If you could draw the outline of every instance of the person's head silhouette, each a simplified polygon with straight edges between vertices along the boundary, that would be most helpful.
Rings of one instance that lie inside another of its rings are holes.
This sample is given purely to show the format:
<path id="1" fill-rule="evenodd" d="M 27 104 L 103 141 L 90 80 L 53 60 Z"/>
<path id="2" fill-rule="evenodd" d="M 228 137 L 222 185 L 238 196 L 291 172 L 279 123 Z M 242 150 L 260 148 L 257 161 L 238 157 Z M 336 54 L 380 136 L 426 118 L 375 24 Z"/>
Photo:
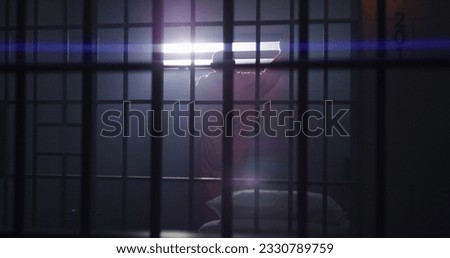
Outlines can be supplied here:
<path id="1" fill-rule="evenodd" d="M 224 51 L 217 51 L 213 53 L 212 57 L 211 68 L 215 69 L 213 70 L 221 69 L 223 68 L 224 62 Z M 233 66 L 235 63 L 235 62 L 233 59 L 232 62 Z"/>

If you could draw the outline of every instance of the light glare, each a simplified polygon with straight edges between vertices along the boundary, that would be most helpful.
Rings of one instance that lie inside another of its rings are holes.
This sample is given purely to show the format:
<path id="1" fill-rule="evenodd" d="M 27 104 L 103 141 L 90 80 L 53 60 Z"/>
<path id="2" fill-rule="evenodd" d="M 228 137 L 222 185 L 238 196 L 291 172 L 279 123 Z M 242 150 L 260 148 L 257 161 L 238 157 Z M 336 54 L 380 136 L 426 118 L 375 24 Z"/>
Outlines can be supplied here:
<path id="1" fill-rule="evenodd" d="M 218 51 L 223 51 L 224 47 L 224 43 L 213 43 L 169 43 L 163 45 L 163 54 L 183 54 L 200 53 L 204 54 L 209 52 L 212 57 L 212 54 Z M 234 52 L 256 52 L 256 42 L 234 42 L 232 48 Z M 192 60 L 186 59 L 172 59 L 168 60 L 164 60 L 164 65 L 169 66 L 187 66 L 191 65 Z M 275 52 L 279 50 L 279 42 L 275 41 L 269 42 L 260 42 L 260 50 L 263 51 L 275 51 Z M 256 59 L 248 58 L 236 58 L 236 64 L 251 64 L 256 63 Z M 194 59 L 194 65 L 209 65 L 212 61 L 212 59 Z M 259 63 L 269 63 L 273 61 L 273 58 L 261 58 Z"/>

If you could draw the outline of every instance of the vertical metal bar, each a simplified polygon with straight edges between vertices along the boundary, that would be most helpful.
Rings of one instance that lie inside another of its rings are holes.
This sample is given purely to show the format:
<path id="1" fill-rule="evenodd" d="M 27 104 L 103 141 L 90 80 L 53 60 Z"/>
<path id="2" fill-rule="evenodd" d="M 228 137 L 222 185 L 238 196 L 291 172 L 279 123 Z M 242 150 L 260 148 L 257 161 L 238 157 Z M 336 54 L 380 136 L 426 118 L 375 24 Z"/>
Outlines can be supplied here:
<path id="1" fill-rule="evenodd" d="M 292 138 L 293 137 L 289 137 L 288 142 L 289 155 L 288 160 L 288 234 L 292 236 L 293 230 L 293 210 L 294 174 L 294 142 Z M 289 57 L 289 62 L 292 62 L 294 59 L 294 52 L 291 47 L 294 45 L 294 34 L 295 4 L 294 0 L 290 0 L 290 11 L 289 34 L 290 35 L 289 42 L 290 50 Z M 294 70 L 292 65 L 289 69 L 289 110 L 294 110 L 294 104 L 293 106 L 294 98 Z M 293 120 L 288 123 L 292 124 Z"/>
<path id="2" fill-rule="evenodd" d="M 15 136 L 15 170 L 14 193 L 14 212 L 13 223 L 14 233 L 19 236 L 23 233 L 24 225 L 25 184 L 26 140 L 26 72 L 22 70 L 16 73 L 16 97 Z M 17 38 L 16 42 L 21 48 L 16 50 L 16 62 L 19 64 L 25 64 L 26 60 L 26 55 L 25 51 L 27 14 L 26 16 L 27 5 L 26 0 L 17 0 L 16 28 Z"/>
<path id="3" fill-rule="evenodd" d="M 81 213 L 80 234 L 83 236 L 90 236 L 92 229 L 91 223 L 92 205 L 92 169 L 93 153 L 92 148 L 94 136 L 92 132 L 94 115 L 93 114 L 93 72 L 87 68 L 83 72 L 82 103 L 82 161 L 81 184 Z M 83 42 L 84 46 L 83 59 L 83 63 L 87 65 L 94 63 L 94 16 L 94 12 L 96 1 L 88 0 L 83 0 Z"/>
<path id="4" fill-rule="evenodd" d="M 37 108 L 38 110 L 37 90 L 38 92 L 37 83 L 37 78 L 38 74 L 35 72 L 31 75 L 33 75 L 33 129 L 32 127 L 33 134 L 33 143 L 32 166 L 32 180 L 31 213 L 31 227 L 36 229 L 37 219 L 36 217 L 37 211 L 38 183 L 37 182 L 37 152 L 38 136 L 37 138 L 38 130 L 38 126 L 37 119 L 38 115 Z M 37 46 L 39 42 L 38 39 L 38 29 L 35 28 L 33 32 L 33 62 L 38 64 L 38 57 Z M 34 18 L 33 25 L 38 27 L 38 18 L 39 2 L 38 0 L 34 0 L 34 9 L 33 7 Z"/>
<path id="5" fill-rule="evenodd" d="M 8 151 L 9 141 L 9 137 L 7 137 L 9 132 L 9 126 L 4 126 L 5 131 L 4 150 L 5 150 L 4 161 L 6 161 L 1 164 L 4 164 L 3 185 L 3 205 L 4 203 L 3 211 L 4 215 L 2 223 L 3 223 L 3 228 L 6 229 L 8 224 L 8 208 L 7 210 L 9 200 L 8 195 L 9 191 L 8 176 L 10 165 L 10 152 Z M 9 10 L 10 0 L 6 0 L 5 7 L 6 12 L 5 17 L 5 25 L 8 29 L 5 36 L 6 37 L 5 62 L 8 65 L 10 61 L 10 51 L 9 47 L 10 41 L 10 30 L 9 32 L 10 25 Z M 9 74 L 5 73 L 5 87 L 4 91 L 5 101 L 5 109 L 4 125 L 8 125 L 9 111 Z"/>
<path id="6" fill-rule="evenodd" d="M 2 205 L 0 209 L 2 209 L 2 215 L 1 228 L 6 229 L 7 224 L 6 220 L 7 216 L 6 209 L 7 211 L 7 193 L 6 188 L 8 179 L 7 172 L 8 171 L 7 148 L 7 117 L 8 107 L 6 93 L 5 98 L 1 101 L 0 106 L 0 122 L 5 126 L 0 126 L 0 172 L 2 183 L 2 187 L 4 188 L 2 192 Z M 5 82 L 5 94 L 6 92 L 7 85 Z"/>
<path id="7" fill-rule="evenodd" d="M 350 117 L 352 137 L 351 144 L 351 161 L 352 159 L 351 171 L 357 175 L 357 184 L 355 188 L 357 204 L 356 211 L 354 217 L 356 223 L 352 223 L 357 237 L 363 236 L 363 209 L 366 204 L 364 202 L 364 194 L 363 175 L 359 172 L 359 168 L 362 167 L 361 151 L 363 148 L 361 138 L 361 133 L 362 129 L 359 125 L 359 121 L 362 116 L 361 112 L 362 108 L 360 102 L 361 91 L 358 82 L 361 81 L 361 72 L 354 72 L 352 67 L 351 80 L 351 94 L 350 98 L 351 102 L 350 107 L 351 110 Z M 361 39 L 362 7 L 362 1 L 352 1 L 351 16 L 351 41 Z M 351 53 L 351 58 L 358 58 L 360 54 L 353 51 Z M 353 220 L 351 216 L 349 220 Z"/>
<path id="8" fill-rule="evenodd" d="M 65 153 L 62 157 L 62 172 L 60 180 L 61 185 L 60 196 L 60 223 L 61 229 L 65 228 L 66 209 L 67 181 L 67 173 L 66 169 L 67 161 L 67 157 Z M 63 32 L 64 38 L 64 46 L 63 60 L 64 64 L 68 64 L 68 57 L 69 53 L 68 48 L 69 41 L 68 36 L 69 38 L 68 29 L 68 0 L 63 0 L 63 16 L 64 22 L 63 26 L 64 26 Z M 64 126 L 68 123 L 67 119 L 68 115 L 67 114 L 68 110 L 67 105 L 67 72 L 63 72 L 63 102 L 62 119 Z"/>
<path id="9" fill-rule="evenodd" d="M 260 45 L 261 39 L 261 0 L 257 0 L 256 3 L 256 57 L 255 80 L 255 99 L 257 104 L 256 106 L 256 110 L 260 110 L 260 106 L 259 101 L 261 99 L 260 92 L 260 69 L 261 49 Z M 254 205 L 255 209 L 254 218 L 254 227 L 255 233 L 259 233 L 259 221 L 260 213 L 259 215 L 260 191 L 260 137 L 258 134 L 255 139 L 255 183 L 255 194 Z"/>
<path id="10" fill-rule="evenodd" d="M 378 61 L 380 61 L 376 71 L 377 76 L 376 80 L 377 84 L 376 101 L 376 122 L 377 126 L 376 141 L 377 145 L 376 146 L 376 219 L 375 223 L 376 229 L 376 237 L 384 237 L 386 233 L 385 231 L 386 224 L 385 220 L 386 196 L 386 174 L 385 176 L 386 160 L 385 154 L 386 148 L 386 70 L 382 63 L 385 61 L 386 55 L 385 51 L 386 31 L 386 4 L 385 0 L 377 0 L 377 36 L 378 46 L 377 55 Z"/>
<path id="11" fill-rule="evenodd" d="M 224 21 L 223 28 L 224 50 L 223 88 L 223 113 L 226 117 L 225 122 L 225 132 L 233 132 L 232 122 L 232 116 L 226 116 L 233 108 L 233 104 L 234 94 L 233 90 L 234 76 L 234 70 L 232 46 L 234 30 L 234 0 L 227 1 L 223 0 L 223 6 L 224 4 L 223 13 Z M 222 222 L 221 229 L 222 237 L 232 237 L 233 233 L 233 225 L 232 216 L 233 212 L 232 199 L 233 162 L 233 137 L 227 137 L 225 133 L 223 137 L 222 150 Z"/>
<path id="12" fill-rule="evenodd" d="M 163 128 L 162 124 L 163 95 L 163 87 L 164 69 L 162 48 L 164 27 L 164 2 L 161 0 L 155 0 L 153 3 L 153 31 L 152 29 L 153 44 L 152 57 L 153 61 L 152 84 L 152 109 L 154 112 L 154 120 L 155 128 L 152 128 L 152 135 L 154 136 L 151 141 L 152 147 L 151 185 L 150 226 L 150 233 L 151 237 L 160 237 L 161 229 L 161 195 L 162 173 L 162 149 L 163 145 L 162 132 Z"/>
<path id="13" fill-rule="evenodd" d="M 328 192 L 328 139 L 325 135 L 323 138 L 323 149 L 322 153 L 323 157 L 322 184 L 322 237 L 327 237 L 327 226 L 327 221 Z M 324 58 L 325 64 L 329 59 L 329 53 L 328 49 L 329 45 L 329 20 L 329 0 L 324 0 L 324 36 Z M 328 67 L 324 67 L 324 80 L 323 84 L 324 86 L 323 97 L 323 101 L 328 100 L 329 94 L 329 71 Z M 328 110 L 324 111 L 328 113 Z"/>
<path id="14" fill-rule="evenodd" d="M 8 122 L 7 124 L 8 102 L 8 91 L 7 93 L 8 85 L 8 74 L 4 73 L 3 83 L 4 87 L 3 91 L 4 97 L 1 101 L 0 106 L 0 122 L 4 126 L 0 126 L 0 174 L 2 182 L 2 205 L 0 208 L 2 211 L 2 215 L 1 228 L 4 230 L 7 226 L 7 211 L 7 187 L 6 189 L 8 179 L 7 172 L 8 174 L 7 142 Z M 5 30 L 5 40 L 6 46 L 9 44 L 8 39 L 9 30 Z M 7 65 L 8 61 L 8 50 L 5 50 L 5 59 L 1 61 L 4 61 Z M 6 10 L 8 10 L 8 1 L 5 1 Z M 5 26 L 9 29 L 8 22 L 9 21 L 5 21 Z M 7 18 L 9 12 L 5 10 L 6 14 L 5 17 Z"/>
<path id="15" fill-rule="evenodd" d="M 126 229 L 126 212 L 128 209 L 127 201 L 128 191 L 128 175 L 127 171 L 128 163 L 127 156 L 128 158 L 128 137 L 122 137 L 123 142 L 122 143 L 122 222 L 122 230 L 125 231 Z M 129 61 L 128 49 L 129 39 L 129 9 L 128 0 L 124 0 L 124 50 L 124 60 L 127 65 Z M 125 71 L 123 75 L 123 99 L 128 101 L 128 89 L 129 91 L 128 78 L 129 72 Z M 128 120 L 129 115 L 128 104 L 124 111 L 124 129 L 125 135 L 131 135 L 129 131 L 130 130 L 129 119 Z"/>
<path id="16" fill-rule="evenodd" d="M 189 168 L 188 199 L 188 226 L 189 230 L 194 230 L 193 221 L 194 213 L 193 215 L 194 197 L 194 170 L 195 148 L 195 138 L 189 133 Z M 194 102 L 196 98 L 195 93 L 195 57 L 196 59 L 195 51 L 191 51 L 190 82 L 190 100 Z M 196 6 L 196 0 L 191 0 L 191 8 L 190 41 L 195 44 L 196 32 L 195 28 Z M 195 128 L 195 121 L 194 117 L 195 113 L 194 106 L 189 106 L 189 129 L 192 133 Z"/>
<path id="17" fill-rule="evenodd" d="M 308 157 L 307 148 L 307 138 L 305 134 L 301 133 L 299 137 L 298 148 L 299 161 L 298 168 L 298 184 L 297 188 L 298 202 L 298 216 L 297 220 L 298 224 L 297 233 L 298 237 L 307 237 L 307 176 L 308 166 L 307 161 Z M 309 20 L 309 0 L 300 0 L 299 5 L 299 62 L 308 62 L 308 57 L 309 28 L 308 24 Z M 306 112 L 308 108 L 308 69 L 306 65 L 304 65 L 299 68 L 298 103 L 300 116 Z M 308 128 L 302 123 L 303 132 Z"/>

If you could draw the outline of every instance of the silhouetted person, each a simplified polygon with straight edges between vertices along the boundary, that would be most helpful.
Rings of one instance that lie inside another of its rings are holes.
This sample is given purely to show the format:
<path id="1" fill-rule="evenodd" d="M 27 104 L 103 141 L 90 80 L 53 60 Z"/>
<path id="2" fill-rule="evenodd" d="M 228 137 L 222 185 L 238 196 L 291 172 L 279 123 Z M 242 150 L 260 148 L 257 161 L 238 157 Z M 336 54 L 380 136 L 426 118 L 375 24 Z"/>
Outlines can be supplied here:
<path id="1" fill-rule="evenodd" d="M 233 178 L 247 179 L 242 181 L 234 182 L 233 187 L 234 191 L 254 188 L 254 169 L 252 157 L 254 138 L 240 136 L 239 132 L 242 126 L 235 118 L 233 126 Z M 222 136 L 216 137 L 208 137 L 203 135 L 200 139 L 200 149 L 198 158 L 199 175 L 203 177 L 214 178 L 221 178 L 222 162 Z M 223 75 L 221 67 L 223 63 L 223 52 L 216 52 L 213 56 L 211 66 L 214 71 L 204 76 L 200 77 L 196 86 L 196 100 L 223 100 L 222 95 L 222 87 Z M 282 91 L 281 89 L 286 83 L 283 76 L 285 72 L 279 69 L 274 70 L 268 69 L 264 69 L 260 72 L 259 79 L 259 89 L 260 99 L 267 100 L 279 99 Z M 233 83 L 234 85 L 234 100 L 255 100 L 255 90 L 256 76 L 255 72 L 247 72 L 235 70 Z M 205 203 L 209 200 L 220 195 L 221 191 L 220 184 L 214 183 L 207 183 L 207 192 L 201 193 L 199 197 L 201 202 Z M 234 110 L 238 110 L 242 112 L 251 109 L 255 109 L 255 105 L 234 105 Z M 217 219 L 210 210 L 209 212 L 205 204 L 204 222 L 215 219 Z M 282 50 L 274 59 L 275 62 L 285 59 Z"/>

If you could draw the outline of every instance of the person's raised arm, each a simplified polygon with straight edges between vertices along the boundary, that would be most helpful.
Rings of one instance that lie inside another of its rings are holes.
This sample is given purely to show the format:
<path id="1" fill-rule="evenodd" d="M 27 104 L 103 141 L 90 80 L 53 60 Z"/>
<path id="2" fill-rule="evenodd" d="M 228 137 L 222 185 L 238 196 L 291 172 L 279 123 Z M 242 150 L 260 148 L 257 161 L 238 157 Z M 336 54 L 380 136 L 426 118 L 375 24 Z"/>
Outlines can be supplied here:
<path id="1" fill-rule="evenodd" d="M 270 69 L 264 69 L 260 74 L 260 84 L 261 96 L 264 96 L 271 91 L 276 89 L 275 88 L 280 79 L 285 73 L 284 69 L 278 69 L 272 68 Z M 288 62 L 290 57 L 290 43 L 289 38 L 286 32 L 279 42 L 279 52 L 272 62 L 274 63 L 279 62 Z"/>

